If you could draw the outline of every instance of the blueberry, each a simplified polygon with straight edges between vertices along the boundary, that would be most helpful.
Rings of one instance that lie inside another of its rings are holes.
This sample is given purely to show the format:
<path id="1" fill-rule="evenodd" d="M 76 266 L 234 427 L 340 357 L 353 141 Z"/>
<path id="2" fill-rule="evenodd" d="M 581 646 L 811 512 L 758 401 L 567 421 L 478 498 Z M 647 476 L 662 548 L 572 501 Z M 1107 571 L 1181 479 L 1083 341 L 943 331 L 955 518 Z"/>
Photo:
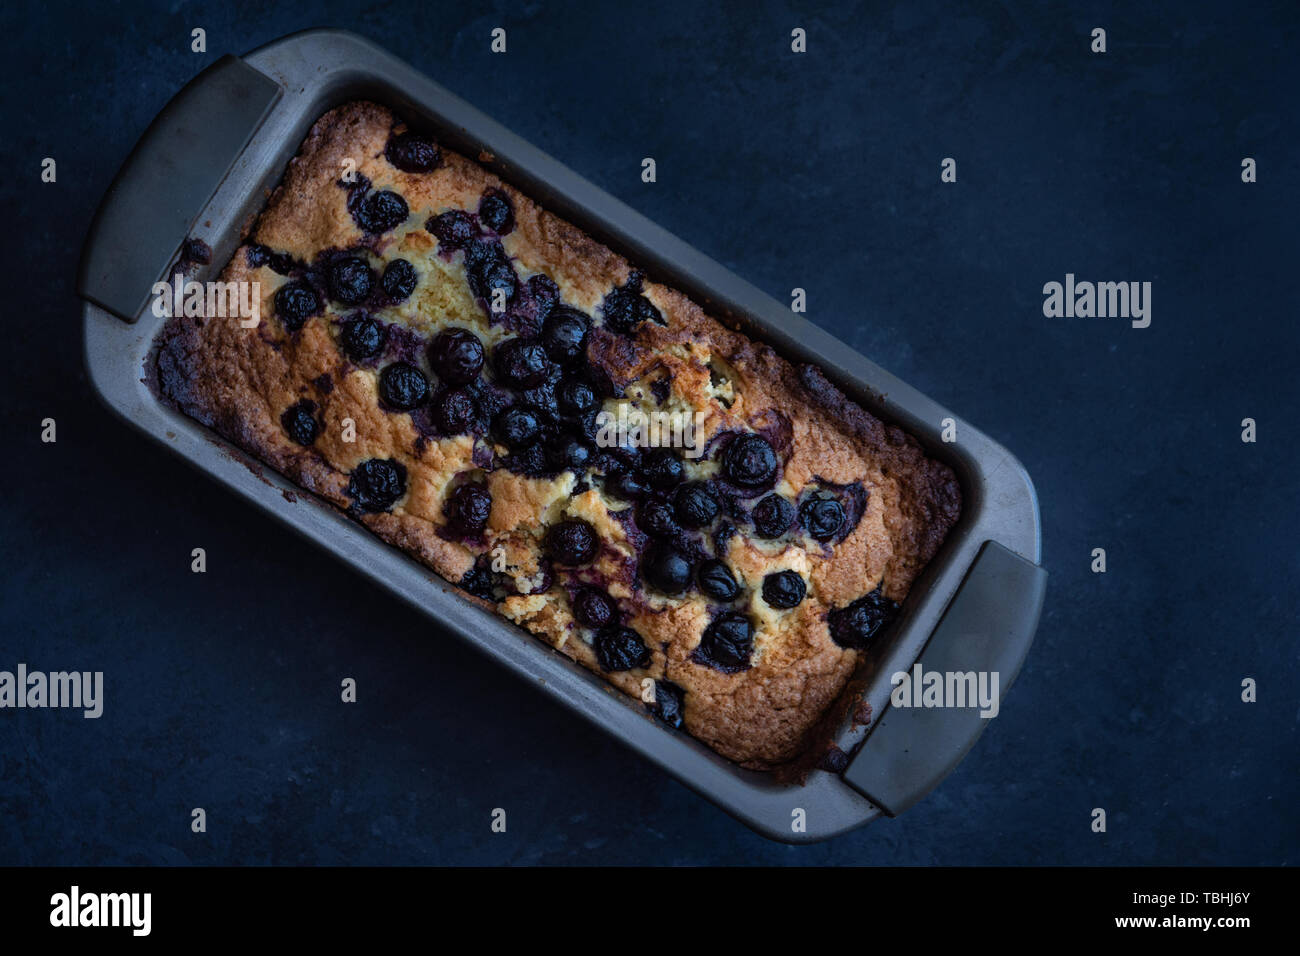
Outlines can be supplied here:
<path id="1" fill-rule="evenodd" d="M 684 479 L 684 468 L 682 462 L 670 448 L 655 448 L 644 454 L 642 468 L 647 483 L 656 490 L 668 491 L 680 484 Z"/>
<path id="2" fill-rule="evenodd" d="M 472 396 L 466 391 L 459 389 L 448 389 L 439 394 L 433 401 L 433 417 L 438 428 L 445 435 L 459 435 L 469 430 L 474 423 L 477 416 L 477 406 Z"/>
<path id="3" fill-rule="evenodd" d="M 794 608 L 802 602 L 806 594 L 806 583 L 798 573 L 792 570 L 785 570 L 765 575 L 762 586 L 762 595 L 765 602 L 773 608 L 782 609 Z"/>
<path id="4" fill-rule="evenodd" d="M 376 356 L 382 349 L 384 335 L 381 326 L 366 314 L 359 314 L 354 316 L 344 324 L 341 334 L 341 342 L 344 353 L 354 362 L 360 362 Z"/>
<path id="5" fill-rule="evenodd" d="M 537 478 L 555 474 L 546 448 L 541 443 L 535 443 L 508 456 L 504 462 L 504 466 L 511 471 L 526 477 Z"/>
<path id="6" fill-rule="evenodd" d="M 181 264 L 196 264 L 205 265 L 211 262 L 212 252 L 211 248 L 205 241 L 195 238 L 187 238 L 183 244 L 180 257 Z"/>
<path id="7" fill-rule="evenodd" d="M 347 257 L 337 261 L 330 267 L 328 275 L 328 287 L 331 298 L 350 305 L 357 305 L 364 301 L 371 293 L 374 279 L 373 272 L 364 260 L 358 257 Z"/>
<path id="8" fill-rule="evenodd" d="M 605 488 L 612 496 L 625 501 L 635 501 L 645 496 L 650 491 L 641 476 L 635 472 L 629 471 L 624 473 L 608 478 L 605 484 Z"/>
<path id="9" fill-rule="evenodd" d="M 736 526 L 729 521 L 723 520 L 712 535 L 715 553 L 722 554 L 726 552 L 728 543 L 737 532 Z"/>
<path id="10" fill-rule="evenodd" d="M 513 397 L 502 390 L 486 387 L 480 383 L 467 386 L 466 390 L 472 394 L 478 408 L 480 422 L 489 422 L 507 407 L 516 403 Z"/>
<path id="11" fill-rule="evenodd" d="M 480 272 L 493 263 L 507 259 L 500 241 L 490 238 L 475 238 L 464 245 L 464 267 L 467 273 Z"/>
<path id="12" fill-rule="evenodd" d="M 559 299 L 559 291 L 554 281 L 542 273 L 536 273 L 528 278 L 525 283 L 530 296 L 537 302 L 539 316 L 544 318 L 551 308 Z"/>
<path id="13" fill-rule="evenodd" d="M 644 321 L 653 321 L 662 325 L 666 324 L 660 312 L 641 292 L 641 276 L 634 272 L 623 287 L 616 288 L 607 294 L 602 304 L 602 315 L 606 326 L 618 333 L 631 335 Z"/>
<path id="14" fill-rule="evenodd" d="M 478 212 L 480 222 L 490 230 L 500 235 L 504 235 L 512 231 L 515 225 L 513 207 L 511 200 L 503 191 L 496 189 L 490 189 L 483 194 Z"/>
<path id="15" fill-rule="evenodd" d="M 554 421 L 559 415 L 557 402 L 555 394 L 555 384 L 557 368 L 553 365 L 548 368 L 546 379 L 538 386 L 521 390 L 520 397 L 522 401 L 544 412 L 549 421 Z"/>
<path id="16" fill-rule="evenodd" d="M 703 483 L 693 482 L 679 487 L 673 497 L 674 514 L 682 525 L 692 528 L 699 528 L 712 524 L 719 512 L 719 505 L 716 499 Z"/>
<path id="17" fill-rule="evenodd" d="M 718 617 L 705 629 L 700 643 L 691 656 L 697 661 L 727 673 L 731 673 L 749 668 L 754 647 L 752 624 L 745 615 L 737 613 L 726 613 Z"/>
<path id="18" fill-rule="evenodd" d="M 385 367 L 379 375 L 379 392 L 382 399 L 387 405 L 402 411 L 410 411 L 423 403 L 428 395 L 428 383 L 423 373 L 416 367 L 408 363 L 399 361 Z"/>
<path id="19" fill-rule="evenodd" d="M 844 513 L 839 501 L 833 498 L 810 498 L 801 505 L 799 513 L 802 525 L 811 537 L 819 541 L 826 541 L 834 538 L 844 523 Z"/>
<path id="20" fill-rule="evenodd" d="M 651 711 L 657 718 L 670 727 L 675 728 L 681 728 L 684 714 L 684 690 L 679 686 L 662 678 L 655 682 L 654 694 L 655 698 L 654 704 L 650 707 Z"/>
<path id="21" fill-rule="evenodd" d="M 493 437 L 512 451 L 520 451 L 534 443 L 541 433 L 541 422 L 536 412 L 527 406 L 516 405 L 506 408 L 495 417 L 492 424 Z"/>
<path id="22" fill-rule="evenodd" d="M 702 562 L 697 571 L 696 579 L 701 592 L 717 601 L 728 603 L 736 599 L 740 592 L 740 586 L 725 563 L 718 559 L 710 559 Z"/>
<path id="23" fill-rule="evenodd" d="M 404 172 L 413 173 L 427 173 L 438 167 L 441 161 L 441 153 L 439 147 L 431 140 L 408 131 L 390 137 L 385 150 L 385 155 L 390 164 Z"/>
<path id="24" fill-rule="evenodd" d="M 883 627 L 889 623 L 897 613 L 898 605 L 885 597 L 878 588 L 843 608 L 832 609 L 827 616 L 831 636 L 835 643 L 844 648 L 864 649 Z"/>
<path id="25" fill-rule="evenodd" d="M 499 260 L 483 270 L 476 278 L 479 288 L 475 292 L 489 304 L 489 308 L 495 311 L 498 289 L 505 293 L 502 297 L 505 303 L 512 301 L 516 295 L 517 281 L 513 268 L 507 261 Z"/>
<path id="26" fill-rule="evenodd" d="M 248 265 L 252 268 L 267 266 L 280 275 L 287 276 L 293 271 L 297 264 L 289 254 L 277 252 L 262 244 L 254 243 L 246 246 L 246 257 Z"/>
<path id="27" fill-rule="evenodd" d="M 368 194 L 357 207 L 354 213 L 354 219 L 364 232 L 370 234 L 381 234 L 390 230 L 403 223 L 407 218 L 409 211 L 406 201 L 395 192 L 385 190 Z"/>
<path id="28" fill-rule="evenodd" d="M 355 508 L 362 512 L 381 512 L 389 510 L 406 491 L 406 469 L 401 463 L 391 459 L 372 459 L 361 462 L 352 472 L 345 493 L 353 499 Z"/>
<path id="29" fill-rule="evenodd" d="M 755 506 L 751 514 L 757 536 L 766 539 L 777 538 L 786 532 L 795 520 L 796 512 L 794 505 L 787 499 L 773 492 L 761 499 Z"/>
<path id="30" fill-rule="evenodd" d="M 654 588 L 667 594 L 673 595 L 682 593 L 690 584 L 692 569 L 690 561 L 683 555 L 672 547 L 661 544 L 656 544 L 647 549 L 640 563 L 641 576 Z"/>
<path id="31" fill-rule="evenodd" d="M 439 333 L 429 348 L 430 365 L 443 382 L 454 385 L 469 384 L 477 379 L 484 364 L 484 350 L 481 342 L 473 332 L 460 328 L 450 328 Z"/>
<path id="32" fill-rule="evenodd" d="M 624 470 L 640 470 L 644 454 L 640 446 L 633 444 L 625 444 L 609 448 L 608 453 L 616 457 L 620 462 Z"/>
<path id="33" fill-rule="evenodd" d="M 595 588 L 587 587 L 577 592 L 573 597 L 572 606 L 574 618 L 582 626 L 596 630 L 603 629 L 618 622 L 618 611 L 616 601 L 606 592 Z"/>
<path id="34" fill-rule="evenodd" d="M 493 363 L 497 376 L 505 385 L 517 389 L 533 388 L 543 383 L 552 369 L 545 350 L 540 344 L 519 338 L 511 338 L 497 345 L 493 354 Z"/>
<path id="35" fill-rule="evenodd" d="M 280 420 L 285 431 L 294 442 L 303 446 L 311 446 L 321 431 L 321 426 L 314 414 L 317 408 L 314 402 L 304 399 L 286 409 Z"/>
<path id="36" fill-rule="evenodd" d="M 599 402 L 597 394 L 590 384 L 582 380 L 569 378 L 561 381 L 556 391 L 557 404 L 560 411 L 567 415 L 578 416 L 595 409 Z"/>
<path id="37" fill-rule="evenodd" d="M 479 241 L 466 246 L 465 263 L 467 280 L 474 295 L 488 303 L 490 309 L 495 305 L 494 290 L 501 289 L 504 293 L 504 298 L 507 303 L 514 299 L 517 289 L 517 280 L 514 270 L 499 243 L 495 242 Z"/>
<path id="38" fill-rule="evenodd" d="M 651 654 L 640 636 L 630 628 L 618 626 L 605 629 L 597 634 L 594 643 L 598 662 L 602 670 L 609 672 L 625 671 L 648 666 L 652 660 Z"/>
<path id="39" fill-rule="evenodd" d="M 485 529 L 491 513 L 492 505 L 492 496 L 483 485 L 471 482 L 460 485 L 449 495 L 444 503 L 443 512 L 453 530 L 466 535 L 479 535 Z"/>
<path id="40" fill-rule="evenodd" d="M 385 268 L 381 278 L 381 286 L 386 296 L 397 302 L 403 301 L 409 297 L 415 289 L 418 279 L 414 266 L 407 260 L 398 258 L 389 262 Z"/>
<path id="41" fill-rule="evenodd" d="M 559 564 L 573 566 L 589 564 L 596 556 L 599 550 L 599 540 L 594 527 L 589 523 L 581 519 L 565 519 L 549 529 L 545 535 L 544 546 L 546 553 Z"/>
<path id="42" fill-rule="evenodd" d="M 576 439 L 572 439 L 563 446 L 561 458 L 563 466 L 578 472 L 584 471 L 591 459 L 591 451 L 587 445 Z"/>
<path id="43" fill-rule="evenodd" d="M 471 241 L 478 234 L 471 215 L 461 210 L 450 210 L 430 218 L 426 223 L 425 228 L 438 239 L 440 244 L 453 248 L 461 248 Z"/>
<path id="44" fill-rule="evenodd" d="M 549 358 L 562 365 L 568 365 L 585 353 L 589 326 L 587 318 L 578 310 L 562 305 L 557 305 L 549 313 L 543 325 L 541 339 Z"/>
<path id="45" fill-rule="evenodd" d="M 608 478 L 612 479 L 621 477 L 636 471 L 640 464 L 640 450 L 633 446 L 619 446 L 602 448 L 595 463 L 596 470 Z"/>
<path id="46" fill-rule="evenodd" d="M 664 502 L 652 499 L 642 503 L 638 509 L 636 517 L 637 528 L 654 537 L 673 537 L 681 530 L 674 517 L 672 508 Z"/>
<path id="47" fill-rule="evenodd" d="M 847 753 L 834 744 L 829 744 L 828 748 L 817 764 L 817 768 L 832 773 L 842 773 L 847 767 L 850 761 Z"/>
<path id="48" fill-rule="evenodd" d="M 590 445 L 598 445 L 601 431 L 601 422 L 600 413 L 594 409 L 581 415 L 573 417 L 569 423 L 575 433 Z M 593 460 L 593 465 L 600 463 Z"/>
<path id="49" fill-rule="evenodd" d="M 310 285 L 303 281 L 295 281 L 282 286 L 275 295 L 275 312 L 286 329 L 291 332 L 295 332 L 302 328 L 308 318 L 321 311 L 322 304 L 318 295 Z"/>
<path id="50" fill-rule="evenodd" d="M 493 576 L 487 567 L 475 566 L 461 579 L 460 586 L 473 595 L 489 601 L 495 601 Z"/>
<path id="51" fill-rule="evenodd" d="M 721 466 L 723 475 L 734 484 L 750 487 L 769 485 L 775 478 L 778 466 L 777 457 L 768 441 L 758 434 L 747 433 L 735 437 L 729 442 L 723 452 Z"/>

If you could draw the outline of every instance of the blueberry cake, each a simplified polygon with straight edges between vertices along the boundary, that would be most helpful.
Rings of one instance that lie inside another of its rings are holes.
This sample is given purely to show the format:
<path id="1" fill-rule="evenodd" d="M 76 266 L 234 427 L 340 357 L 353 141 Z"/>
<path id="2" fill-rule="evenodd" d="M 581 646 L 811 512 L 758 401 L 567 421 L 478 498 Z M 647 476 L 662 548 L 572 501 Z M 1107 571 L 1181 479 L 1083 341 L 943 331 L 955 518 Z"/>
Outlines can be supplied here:
<path id="1" fill-rule="evenodd" d="M 356 101 L 319 118 L 221 280 L 260 282 L 263 318 L 250 330 L 234 319 L 177 316 L 166 325 L 157 350 L 155 383 L 167 401 L 353 517 L 460 588 L 642 702 L 652 714 L 747 768 L 778 771 L 819 759 L 862 679 L 863 651 L 878 638 L 960 514 L 960 487 L 950 469 L 926 456 L 914 438 L 852 404 L 816 367 L 795 365 L 732 329 L 469 160 L 406 126 L 384 107 Z M 700 424 L 691 449 L 613 439 L 601 428 L 622 413 L 625 421 L 661 413 Z"/>

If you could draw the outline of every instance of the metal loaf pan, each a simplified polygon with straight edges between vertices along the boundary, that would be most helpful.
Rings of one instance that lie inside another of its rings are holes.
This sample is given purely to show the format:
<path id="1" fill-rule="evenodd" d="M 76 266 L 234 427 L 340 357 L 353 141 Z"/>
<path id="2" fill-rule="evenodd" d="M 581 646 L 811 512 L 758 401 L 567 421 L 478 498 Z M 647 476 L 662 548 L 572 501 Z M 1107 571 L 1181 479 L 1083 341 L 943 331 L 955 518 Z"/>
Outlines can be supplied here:
<path id="1" fill-rule="evenodd" d="M 966 422 L 597 188 L 380 48 L 347 32 L 320 30 L 290 35 L 241 58 L 227 56 L 196 77 L 165 107 L 128 157 L 100 207 L 84 248 L 77 292 L 85 299 L 85 355 L 92 382 L 104 401 L 121 417 L 576 711 L 764 835 L 787 842 L 812 842 L 848 830 L 882 814 L 899 814 L 936 785 L 967 752 L 985 725 L 974 709 L 889 709 L 890 676 L 921 660 L 925 669 L 998 670 L 1005 695 L 1033 639 L 1045 586 L 1036 495 L 1022 467 L 1008 452 Z M 768 342 L 792 360 L 814 363 L 864 408 L 918 436 L 929 453 L 953 466 L 963 487 L 964 516 L 907 599 L 896 627 L 869 653 L 866 698 L 876 719 L 867 727 L 842 726 L 836 742 L 853 757 L 842 774 L 815 770 L 804 786 L 778 784 L 769 775 L 743 770 L 685 734 L 664 729 L 641 706 L 511 623 L 464 600 L 456 589 L 336 510 L 271 472 L 249 467 L 249 459 L 195 422 L 161 403 L 142 380 L 162 322 L 147 308 L 152 284 L 164 277 L 187 235 L 207 241 L 214 256 L 193 278 L 215 279 L 316 119 L 330 108 L 356 98 L 371 98 L 431 127 L 449 146 L 480 161 L 542 205 L 587 231 L 659 280 L 682 290 L 718 318 Z M 939 433 L 948 417 L 956 423 L 956 442 L 943 442 Z"/>

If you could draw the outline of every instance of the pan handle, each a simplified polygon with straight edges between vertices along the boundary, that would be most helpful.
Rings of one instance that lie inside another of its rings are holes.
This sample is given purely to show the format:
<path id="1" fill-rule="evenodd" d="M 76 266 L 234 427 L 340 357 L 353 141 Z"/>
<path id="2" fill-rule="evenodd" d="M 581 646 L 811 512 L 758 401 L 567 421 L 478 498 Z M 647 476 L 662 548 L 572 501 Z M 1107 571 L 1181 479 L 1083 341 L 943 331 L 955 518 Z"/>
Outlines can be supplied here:
<path id="1" fill-rule="evenodd" d="M 118 172 L 98 209 L 83 247 L 77 285 L 78 294 L 126 321 L 134 322 L 151 297 L 152 288 L 174 259 L 195 218 L 214 192 L 282 93 L 278 84 L 229 54 L 199 74 L 171 99 L 140 139 Z"/>
<path id="2" fill-rule="evenodd" d="M 1047 571 L 992 540 L 986 541 L 917 661 L 923 673 L 998 674 L 998 705 L 1011 686 L 1032 643 L 1045 593 Z M 892 817 L 916 803 L 956 767 L 986 727 L 989 719 L 980 716 L 980 706 L 919 707 L 921 689 L 915 686 L 916 664 L 910 673 L 913 706 L 888 706 L 843 773 L 844 780 Z"/>

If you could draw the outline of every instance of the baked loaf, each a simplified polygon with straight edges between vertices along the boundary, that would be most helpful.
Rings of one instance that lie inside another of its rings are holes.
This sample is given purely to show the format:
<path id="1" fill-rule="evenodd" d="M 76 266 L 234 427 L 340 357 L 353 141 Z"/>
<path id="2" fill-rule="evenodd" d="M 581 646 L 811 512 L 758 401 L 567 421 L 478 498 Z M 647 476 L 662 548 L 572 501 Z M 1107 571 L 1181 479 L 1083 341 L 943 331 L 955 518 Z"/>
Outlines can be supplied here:
<path id="1" fill-rule="evenodd" d="M 828 720 L 841 713 L 865 647 L 881 632 L 960 514 L 959 485 L 949 468 L 925 456 L 915 439 L 853 405 L 813 367 L 791 365 L 765 346 L 722 326 L 679 292 L 649 280 L 629 263 L 469 160 L 410 130 L 381 105 L 354 101 L 320 117 L 221 281 L 261 283 L 262 321 L 250 330 L 232 318 L 175 317 L 166 324 L 157 352 L 156 385 L 174 405 L 355 518 L 465 591 L 647 704 L 648 710 L 747 768 L 771 770 L 815 762 L 826 748 Z M 646 447 L 645 435 L 610 433 L 622 405 L 624 422 L 700 423 L 692 448 Z"/>

